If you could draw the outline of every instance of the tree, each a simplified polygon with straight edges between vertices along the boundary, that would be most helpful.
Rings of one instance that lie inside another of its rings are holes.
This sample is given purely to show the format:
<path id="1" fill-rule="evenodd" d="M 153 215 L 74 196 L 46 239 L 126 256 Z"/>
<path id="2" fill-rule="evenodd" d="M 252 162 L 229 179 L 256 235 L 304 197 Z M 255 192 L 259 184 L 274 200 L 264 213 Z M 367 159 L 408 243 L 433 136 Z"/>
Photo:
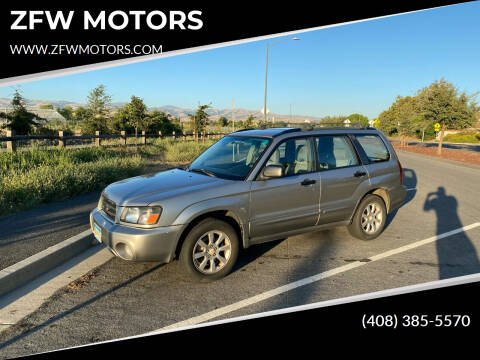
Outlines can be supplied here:
<path id="1" fill-rule="evenodd" d="M 24 99 L 18 90 L 15 90 L 11 103 L 12 110 L 8 113 L 0 112 L 0 118 L 4 118 L 7 120 L 3 127 L 14 131 L 19 134 L 29 134 L 34 126 L 38 126 L 41 124 L 36 120 L 44 120 L 33 113 L 29 112 L 26 108 Z"/>
<path id="2" fill-rule="evenodd" d="M 451 83 L 446 81 L 442 78 L 441 80 L 433 82 L 431 85 L 420 90 L 417 95 L 418 102 L 420 111 L 428 123 L 439 123 L 441 126 L 439 142 L 437 153 L 441 155 L 444 134 L 445 130 L 449 128 L 457 129 L 466 128 L 472 126 L 475 121 L 475 112 L 479 109 L 474 99 L 475 95 L 469 96 L 465 93 L 459 93 L 458 89 Z"/>
<path id="3" fill-rule="evenodd" d="M 181 127 L 178 119 L 174 118 L 170 115 L 160 111 L 156 110 L 149 115 L 148 127 L 148 131 L 152 133 L 158 133 L 159 130 L 164 134 L 170 134 L 174 131 L 177 132 L 181 132 Z"/>
<path id="4" fill-rule="evenodd" d="M 390 127 L 394 128 L 397 133 L 401 136 L 401 146 L 406 145 L 406 136 L 414 135 L 416 127 L 415 121 L 418 117 L 416 99 L 409 96 L 404 97 L 398 96 L 396 100 L 388 110 L 380 115 L 379 120 L 380 124 L 384 124 L 385 120 L 388 119 Z"/>
<path id="5" fill-rule="evenodd" d="M 223 127 L 229 126 L 228 125 L 229 121 L 228 120 L 225 116 L 221 116 L 218 121 L 219 121 L 220 125 Z"/>
<path id="6" fill-rule="evenodd" d="M 397 96 L 396 101 L 391 105 L 389 109 L 381 113 L 378 119 L 377 125 L 380 130 L 389 134 L 398 133 L 401 137 L 401 146 L 405 145 L 406 141 L 406 136 L 410 136 L 415 135 L 421 115 L 418 110 L 417 98 L 409 96 L 404 97 Z"/>
<path id="7" fill-rule="evenodd" d="M 113 115 L 110 120 L 108 125 L 111 132 L 116 133 L 123 131 L 130 133 L 134 131 L 134 129 L 129 122 L 129 117 L 127 108 L 127 104 L 117 110 Z"/>
<path id="8" fill-rule="evenodd" d="M 244 126 L 246 128 L 252 128 L 254 124 L 254 122 L 255 116 L 252 114 L 250 114 L 245 121 Z"/>
<path id="9" fill-rule="evenodd" d="M 64 117 L 67 121 L 67 122 L 72 120 L 73 116 L 73 112 L 74 112 L 72 107 L 67 105 L 62 109 L 58 107 L 56 109 L 57 112 Z"/>
<path id="10" fill-rule="evenodd" d="M 52 104 L 43 104 L 38 107 L 41 109 L 49 109 L 53 110 L 53 108 L 54 108 Z"/>
<path id="11" fill-rule="evenodd" d="M 106 93 L 105 86 L 101 84 L 90 92 L 87 98 L 87 108 L 95 118 L 100 116 L 104 117 L 108 115 L 110 104 L 111 106 L 111 96 Z"/>
<path id="12" fill-rule="evenodd" d="M 104 85 L 100 85 L 90 92 L 87 98 L 87 105 L 86 112 L 81 115 L 86 115 L 80 125 L 83 132 L 87 134 L 93 134 L 97 131 L 106 132 L 108 131 L 107 122 L 109 114 L 109 110 L 111 103 L 111 96 L 106 93 Z"/>
<path id="13" fill-rule="evenodd" d="M 147 108 L 142 99 L 138 97 L 132 95 L 130 103 L 125 105 L 125 110 L 129 125 L 135 129 L 135 137 L 137 138 L 138 133 L 138 129 L 146 130 L 148 123 L 148 119 L 146 113 Z"/>
<path id="14" fill-rule="evenodd" d="M 87 110 L 83 107 L 78 107 L 73 111 L 72 118 L 72 127 L 77 128 L 77 127 L 81 127 L 83 122 L 88 120 L 89 114 Z"/>
<path id="15" fill-rule="evenodd" d="M 206 114 L 206 109 L 210 108 L 210 105 L 205 105 L 207 104 L 201 105 L 199 103 L 197 110 L 194 114 L 189 114 L 189 116 L 192 122 L 192 129 L 197 135 L 201 132 L 205 131 L 209 118 L 207 112 Z"/>
<path id="16" fill-rule="evenodd" d="M 362 127 L 367 127 L 369 126 L 369 122 L 368 117 L 365 116 L 357 113 L 355 113 L 350 115 L 346 118 L 348 119 L 353 123 L 360 123 Z"/>

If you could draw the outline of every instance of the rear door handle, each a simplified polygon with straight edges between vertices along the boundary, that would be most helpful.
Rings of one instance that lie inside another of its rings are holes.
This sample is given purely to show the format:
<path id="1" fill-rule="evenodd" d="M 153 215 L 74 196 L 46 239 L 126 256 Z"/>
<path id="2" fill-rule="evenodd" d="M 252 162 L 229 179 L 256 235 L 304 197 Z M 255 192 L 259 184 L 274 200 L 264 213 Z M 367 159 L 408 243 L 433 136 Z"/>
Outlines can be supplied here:
<path id="1" fill-rule="evenodd" d="M 366 175 L 367 175 L 367 173 L 363 171 L 358 170 L 358 171 L 354 173 L 354 176 L 357 177 L 362 177 Z"/>
<path id="2" fill-rule="evenodd" d="M 300 183 L 303 186 L 311 185 L 316 183 L 316 180 L 308 179 L 309 178 L 305 179 Z"/>

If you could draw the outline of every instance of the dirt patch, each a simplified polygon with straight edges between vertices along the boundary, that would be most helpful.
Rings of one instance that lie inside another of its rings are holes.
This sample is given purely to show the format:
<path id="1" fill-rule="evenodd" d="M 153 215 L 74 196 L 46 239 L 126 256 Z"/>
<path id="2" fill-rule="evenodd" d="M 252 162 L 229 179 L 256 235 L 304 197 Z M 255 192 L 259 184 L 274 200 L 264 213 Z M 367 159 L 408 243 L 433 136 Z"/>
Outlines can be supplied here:
<path id="1" fill-rule="evenodd" d="M 410 152 L 432 156 L 445 159 L 480 165 L 480 153 L 476 153 L 469 151 L 453 149 L 442 148 L 442 154 L 440 155 L 437 154 L 437 147 L 427 147 L 419 145 L 415 145 L 401 146 L 397 143 L 392 143 L 393 147 L 397 150 Z"/>
<path id="2" fill-rule="evenodd" d="M 95 269 L 94 271 L 91 271 L 83 276 L 67 285 L 67 289 L 71 291 L 80 289 L 87 285 L 90 280 L 95 277 L 96 273 Z"/>

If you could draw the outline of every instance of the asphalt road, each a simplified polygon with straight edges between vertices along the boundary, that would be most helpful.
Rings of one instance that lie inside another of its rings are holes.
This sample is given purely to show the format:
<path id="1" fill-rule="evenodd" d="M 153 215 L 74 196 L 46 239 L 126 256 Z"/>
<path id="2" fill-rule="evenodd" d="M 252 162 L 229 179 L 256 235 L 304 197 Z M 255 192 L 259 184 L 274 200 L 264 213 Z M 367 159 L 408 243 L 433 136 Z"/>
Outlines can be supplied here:
<path id="1" fill-rule="evenodd" d="M 388 226 L 380 237 L 372 241 L 362 241 L 352 238 L 343 227 L 294 237 L 281 241 L 251 247 L 241 254 L 238 264 L 231 275 L 214 283 L 200 284 L 187 281 L 181 274 L 177 260 L 164 266 L 154 263 L 131 263 L 115 258 L 95 270 L 95 274 L 83 287 L 76 290 L 61 289 L 39 309 L 10 330 L 0 333 L 0 357 L 11 357 L 145 333 L 212 311 L 297 280 L 360 261 L 362 266 L 341 272 L 312 283 L 221 315 L 216 320 L 404 286 L 480 272 L 480 226 L 376 261 L 367 261 L 370 257 L 480 221 L 480 168 L 462 166 L 409 153 L 399 153 L 404 168 L 406 184 L 410 190 L 405 204 L 389 218 Z"/>
<path id="2" fill-rule="evenodd" d="M 0 218 L 0 270 L 14 264 L 88 229 L 89 225 L 88 214 L 97 205 L 101 191 L 97 191 L 78 196 L 74 198 L 63 201 L 55 202 L 43 205 L 33 209 L 8 216 Z"/>

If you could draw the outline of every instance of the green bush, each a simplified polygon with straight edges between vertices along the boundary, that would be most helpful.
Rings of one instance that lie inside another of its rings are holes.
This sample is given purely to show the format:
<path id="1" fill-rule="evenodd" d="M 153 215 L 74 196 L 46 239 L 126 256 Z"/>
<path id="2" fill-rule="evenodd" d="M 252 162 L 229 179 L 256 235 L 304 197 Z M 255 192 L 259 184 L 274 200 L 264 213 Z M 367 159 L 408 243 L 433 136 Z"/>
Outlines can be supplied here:
<path id="1" fill-rule="evenodd" d="M 197 142 L 193 141 L 174 141 L 171 139 L 158 139 L 154 141 L 154 146 L 157 146 L 159 151 L 163 153 L 163 159 L 168 162 L 191 162 L 199 155 L 214 143 L 217 141 L 215 140 L 208 139 L 204 142 L 200 141 Z"/>
<path id="2" fill-rule="evenodd" d="M 465 143 L 480 143 L 480 136 L 479 138 L 480 133 L 468 132 L 459 132 L 461 133 L 453 134 L 449 134 L 445 136 L 443 140 L 446 142 Z"/>
<path id="3" fill-rule="evenodd" d="M 109 148 L 104 147 L 31 149 L 27 151 L 19 151 L 11 153 L 5 152 L 0 153 L 0 216 L 26 209 L 42 203 L 65 199 L 87 192 L 102 188 L 113 182 L 140 174 L 144 171 L 144 167 L 152 162 L 155 157 L 168 162 L 190 162 L 216 141 L 208 139 L 204 142 L 182 141 L 170 139 L 155 139 L 152 143 L 146 146 L 133 146 Z"/>
<path id="4" fill-rule="evenodd" d="M 424 140 L 431 140 L 435 139 L 435 135 L 434 126 L 435 125 L 431 124 L 425 129 L 424 138 Z M 416 136 L 418 139 L 422 139 L 422 130 L 417 130 L 416 132 Z"/>
<path id="5" fill-rule="evenodd" d="M 41 203 L 64 199 L 83 193 L 101 188 L 115 181 L 141 174 L 144 166 L 142 159 L 138 156 L 123 158 L 106 158 L 93 162 L 79 164 L 73 163 L 64 163 L 56 166 L 44 165 L 25 171 L 10 170 L 0 178 L 0 215 L 3 215 L 32 207 Z"/>

